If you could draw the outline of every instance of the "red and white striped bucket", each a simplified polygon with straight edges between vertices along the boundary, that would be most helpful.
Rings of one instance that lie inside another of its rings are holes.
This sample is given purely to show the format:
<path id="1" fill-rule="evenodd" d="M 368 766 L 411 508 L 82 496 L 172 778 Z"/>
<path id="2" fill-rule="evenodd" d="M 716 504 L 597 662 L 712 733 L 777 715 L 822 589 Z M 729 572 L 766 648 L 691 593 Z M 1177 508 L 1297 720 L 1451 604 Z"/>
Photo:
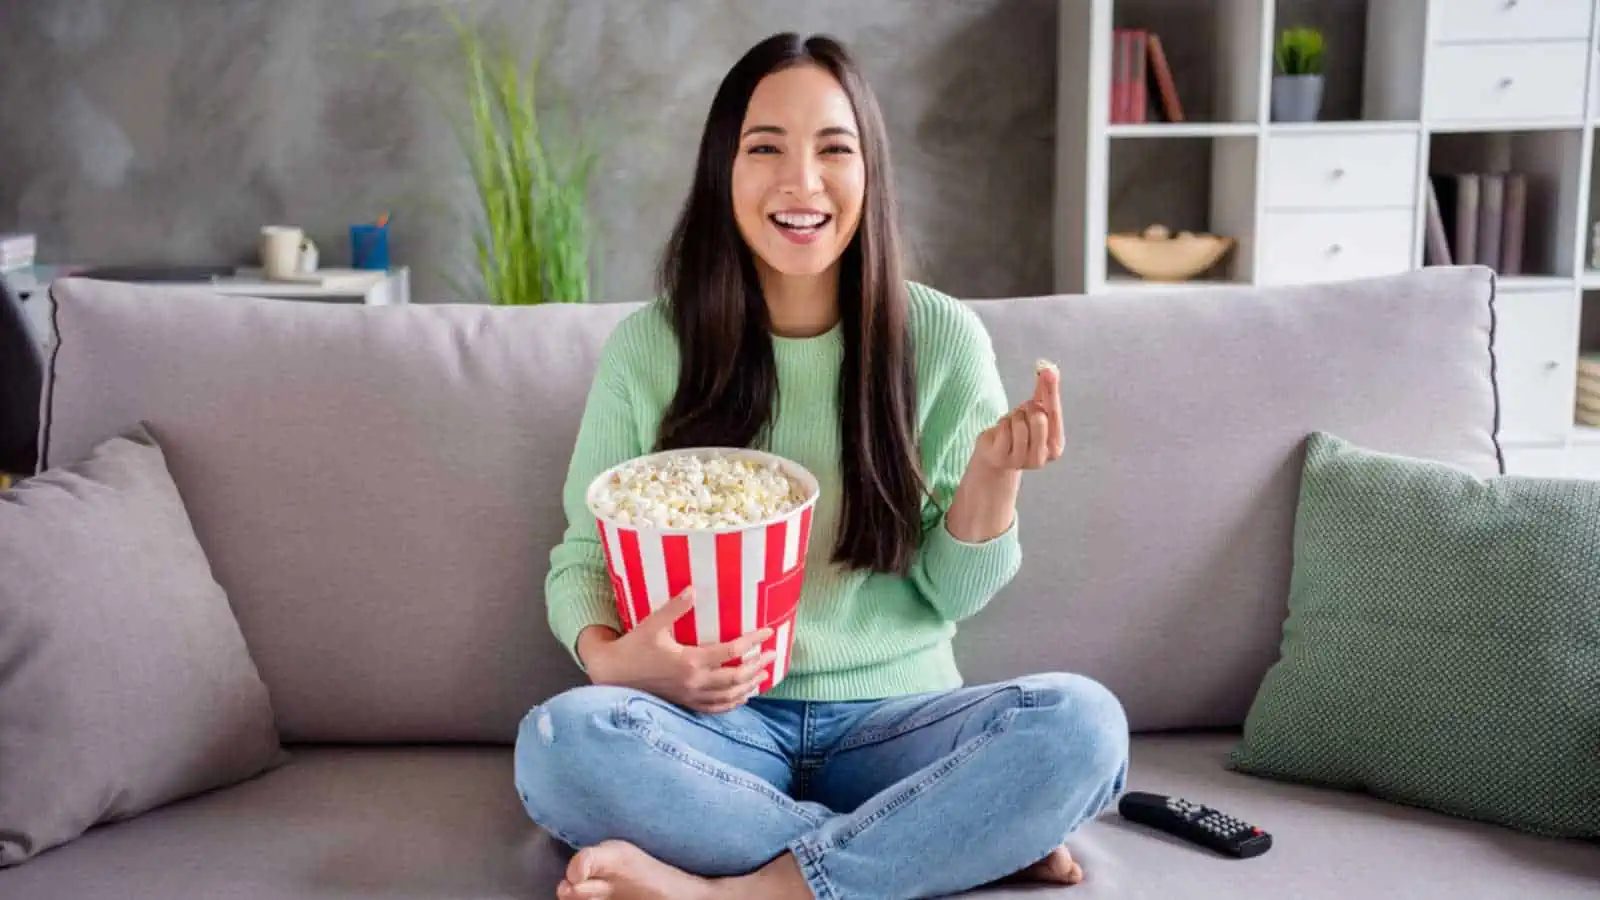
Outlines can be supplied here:
<path id="1" fill-rule="evenodd" d="M 707 645 L 725 642 L 770 626 L 775 634 L 749 656 L 775 650 L 776 654 L 756 692 L 765 692 L 784 679 L 789 666 L 794 637 L 794 623 L 802 587 L 813 512 L 820 490 L 816 478 L 805 468 L 789 460 L 759 451 L 736 448 L 693 448 L 649 455 L 604 471 L 591 484 L 586 495 L 590 512 L 595 516 L 623 629 L 629 630 L 691 585 L 695 591 L 695 607 L 672 625 L 678 642 L 687 645 Z M 763 465 L 774 462 L 806 491 L 807 501 L 783 516 L 746 526 L 699 529 L 670 529 L 618 524 L 596 510 L 596 490 L 619 468 L 642 461 L 663 461 L 678 454 L 705 457 L 734 455 Z M 739 659 L 725 665 L 740 665 Z"/>

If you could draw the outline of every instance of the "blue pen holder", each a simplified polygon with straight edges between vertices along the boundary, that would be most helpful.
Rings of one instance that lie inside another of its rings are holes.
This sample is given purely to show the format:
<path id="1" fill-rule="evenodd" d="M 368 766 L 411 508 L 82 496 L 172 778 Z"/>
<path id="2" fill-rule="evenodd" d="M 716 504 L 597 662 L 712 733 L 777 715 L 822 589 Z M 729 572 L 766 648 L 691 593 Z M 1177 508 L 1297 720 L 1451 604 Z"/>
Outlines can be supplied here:
<path id="1" fill-rule="evenodd" d="M 388 225 L 360 224 L 351 226 L 350 231 L 351 255 L 353 267 L 359 269 L 386 270 L 390 268 L 388 241 Z"/>

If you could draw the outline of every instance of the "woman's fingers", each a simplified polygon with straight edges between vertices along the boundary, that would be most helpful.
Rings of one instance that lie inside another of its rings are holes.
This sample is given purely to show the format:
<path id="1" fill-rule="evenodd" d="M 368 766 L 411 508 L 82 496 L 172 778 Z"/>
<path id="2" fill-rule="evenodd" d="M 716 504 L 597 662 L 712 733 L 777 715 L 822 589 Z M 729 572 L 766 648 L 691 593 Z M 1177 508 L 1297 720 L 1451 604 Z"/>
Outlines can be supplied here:
<path id="1" fill-rule="evenodd" d="M 747 701 L 759 688 L 765 678 L 765 674 L 761 673 L 754 678 L 741 683 L 732 688 L 709 694 L 697 702 L 696 707 L 699 711 L 711 714 L 719 714 L 729 712 Z"/>
<path id="2" fill-rule="evenodd" d="M 765 667 L 776 659 L 776 652 L 770 651 L 760 655 L 752 660 L 737 667 L 721 667 L 707 674 L 700 686 L 701 690 L 709 694 L 719 694 L 740 686 L 754 679 L 758 679 Z"/>
<path id="3" fill-rule="evenodd" d="M 1043 410 L 1035 408 L 1028 413 L 1029 433 L 1028 459 L 1027 464 L 1030 468 L 1039 468 L 1046 464 L 1050 456 L 1049 433 L 1049 418 Z"/>
<path id="4" fill-rule="evenodd" d="M 1055 365 L 1045 360 L 1038 360 L 1036 364 L 1036 387 L 1032 402 L 1048 416 L 1049 426 L 1047 443 L 1048 451 L 1048 459 L 1053 460 L 1060 457 L 1064 449 L 1064 429 L 1062 421 L 1059 371 Z"/>
<path id="5" fill-rule="evenodd" d="M 1026 468 L 1031 446 L 1031 427 L 1028 420 L 1028 414 L 1025 407 L 1021 407 L 1010 415 L 1011 449 L 1009 457 L 1010 468 Z"/>

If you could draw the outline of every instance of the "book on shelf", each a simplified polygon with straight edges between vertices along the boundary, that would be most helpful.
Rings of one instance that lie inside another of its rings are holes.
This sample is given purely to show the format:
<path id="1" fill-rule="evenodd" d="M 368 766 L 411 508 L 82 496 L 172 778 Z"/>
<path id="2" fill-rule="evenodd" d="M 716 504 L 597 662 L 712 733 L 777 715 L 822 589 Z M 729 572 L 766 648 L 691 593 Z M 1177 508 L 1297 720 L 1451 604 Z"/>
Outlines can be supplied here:
<path id="1" fill-rule="evenodd" d="M 1171 123 L 1183 122 L 1185 118 L 1170 66 L 1159 36 L 1145 29 L 1116 28 L 1112 33 L 1112 42 L 1109 120 L 1110 124 L 1141 124 L 1149 122 L 1153 111 L 1158 111 L 1162 120 Z M 1151 103 L 1153 93 L 1159 104 Z"/>
<path id="2" fill-rule="evenodd" d="M 1185 117 L 1176 86 L 1165 52 L 1158 35 L 1153 33 L 1148 35 L 1147 44 L 1150 73 L 1154 80 L 1157 92 L 1161 102 L 1160 109 L 1166 121 L 1172 123 L 1183 123 Z"/>
<path id="3" fill-rule="evenodd" d="M 1425 215 L 1426 261 L 1427 265 L 1486 265 L 1502 275 L 1522 275 L 1524 268 L 1528 190 L 1528 176 L 1521 172 L 1430 173 Z"/>
<path id="4" fill-rule="evenodd" d="M 1596 427 L 1600 427 L 1600 353 L 1587 352 L 1581 354 L 1577 366 L 1577 387 L 1575 399 L 1575 424 Z"/>

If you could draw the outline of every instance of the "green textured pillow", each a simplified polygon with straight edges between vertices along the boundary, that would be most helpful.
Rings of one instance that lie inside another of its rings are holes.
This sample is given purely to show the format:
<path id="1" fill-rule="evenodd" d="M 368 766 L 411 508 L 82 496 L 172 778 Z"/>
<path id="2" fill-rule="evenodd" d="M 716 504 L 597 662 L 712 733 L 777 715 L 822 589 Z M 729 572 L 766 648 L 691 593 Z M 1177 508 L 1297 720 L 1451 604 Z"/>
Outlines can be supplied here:
<path id="1" fill-rule="evenodd" d="M 1228 766 L 1255 775 L 1366 792 L 1389 800 L 1547 835 L 1600 837 L 1600 482 L 1523 477 L 1481 478 L 1444 464 L 1371 451 L 1324 432 L 1309 438 L 1297 510 L 1289 607 L 1279 654 L 1259 689 Z"/>

